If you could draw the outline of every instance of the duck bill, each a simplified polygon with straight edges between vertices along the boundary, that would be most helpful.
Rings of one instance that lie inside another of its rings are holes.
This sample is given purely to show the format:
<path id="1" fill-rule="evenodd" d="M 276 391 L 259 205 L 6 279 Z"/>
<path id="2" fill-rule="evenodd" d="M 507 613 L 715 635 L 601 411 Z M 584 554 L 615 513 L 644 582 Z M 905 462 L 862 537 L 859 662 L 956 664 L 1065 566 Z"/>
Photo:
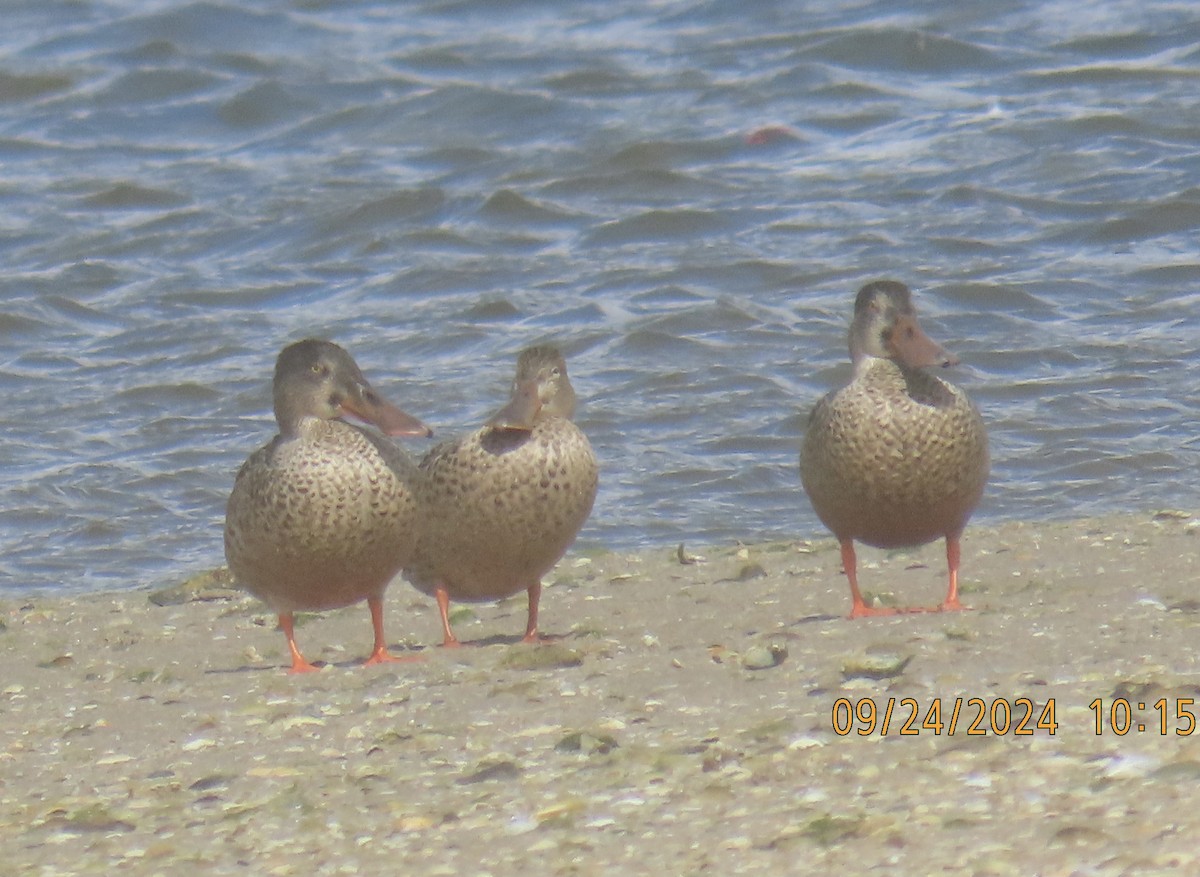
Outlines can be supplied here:
<path id="1" fill-rule="evenodd" d="M 522 430 L 533 430 L 535 419 L 542 407 L 539 392 L 538 382 L 533 380 L 515 384 L 511 399 L 505 406 L 488 420 L 486 425 L 494 428 Z"/>
<path id="2" fill-rule="evenodd" d="M 905 315 L 897 318 L 888 341 L 892 353 L 902 363 L 912 368 L 921 368 L 937 366 L 944 367 L 956 365 L 960 361 L 957 357 L 947 351 L 924 333 L 914 316 Z"/>
<path id="3" fill-rule="evenodd" d="M 345 412 L 375 425 L 385 434 L 391 436 L 412 436 L 427 437 L 432 435 L 432 430 L 418 419 L 383 399 L 368 385 L 358 384 L 355 392 L 343 400 L 340 407 Z"/>

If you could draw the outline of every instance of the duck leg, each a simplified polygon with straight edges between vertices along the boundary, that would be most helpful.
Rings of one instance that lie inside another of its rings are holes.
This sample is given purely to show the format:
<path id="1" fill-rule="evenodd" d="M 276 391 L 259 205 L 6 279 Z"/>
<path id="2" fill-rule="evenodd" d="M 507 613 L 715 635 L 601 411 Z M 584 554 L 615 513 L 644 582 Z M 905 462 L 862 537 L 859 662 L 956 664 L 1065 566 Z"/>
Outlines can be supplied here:
<path id="1" fill-rule="evenodd" d="M 844 570 L 849 582 L 852 599 L 852 611 L 848 617 L 851 619 L 863 617 L 896 615 L 900 611 L 893 607 L 874 607 L 866 605 L 858 586 L 856 568 L 857 564 L 856 555 L 852 539 L 840 540 L 841 554 Z"/>
<path id="2" fill-rule="evenodd" d="M 454 648 L 462 645 L 452 631 L 449 620 L 449 614 L 450 598 L 447 590 L 444 586 L 440 585 L 435 588 L 435 596 L 438 606 L 443 630 L 444 638 L 442 646 L 446 648 Z"/>
<path id="3" fill-rule="evenodd" d="M 289 673 L 296 674 L 310 672 L 316 672 L 320 669 L 309 663 L 303 656 L 295 643 L 294 630 L 294 614 L 290 612 L 278 613 L 278 622 L 287 640 L 289 649 L 292 659 L 292 663 Z"/>
<path id="4" fill-rule="evenodd" d="M 368 606 L 370 611 L 374 633 L 374 644 L 372 653 L 364 662 L 364 666 L 388 662 L 404 662 L 421 660 L 420 656 L 415 655 L 403 656 L 394 656 L 388 652 L 383 626 L 383 602 L 381 596 L 377 595 L 368 598 Z"/>
<path id="5" fill-rule="evenodd" d="M 971 608 L 962 604 L 958 597 L 958 572 L 961 556 L 959 535 L 946 535 L 946 551 L 949 581 L 947 596 L 942 604 L 938 607 L 939 611 L 946 611 L 965 610 Z"/>
<path id="6" fill-rule="evenodd" d="M 522 641 L 528 643 L 542 642 L 543 638 L 538 634 L 538 613 L 541 591 L 542 587 L 540 581 L 536 581 L 527 589 L 528 597 L 528 610 L 527 627 Z"/>

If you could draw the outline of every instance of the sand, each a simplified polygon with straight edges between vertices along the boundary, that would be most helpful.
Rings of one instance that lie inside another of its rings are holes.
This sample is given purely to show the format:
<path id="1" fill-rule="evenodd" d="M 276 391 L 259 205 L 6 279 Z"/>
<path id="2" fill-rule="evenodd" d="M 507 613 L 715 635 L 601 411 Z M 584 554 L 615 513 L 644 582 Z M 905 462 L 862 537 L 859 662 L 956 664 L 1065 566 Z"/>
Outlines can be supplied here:
<path id="1" fill-rule="evenodd" d="M 833 540 L 711 549 L 670 547 L 634 554 L 569 555 L 547 579 L 541 626 L 560 641 L 535 647 L 515 642 L 524 625 L 524 596 L 463 611 L 455 629 L 473 647 L 442 650 L 435 605 L 400 580 L 387 593 L 388 639 L 413 662 L 361 668 L 371 637 L 365 605 L 309 618 L 297 630 L 306 655 L 329 664 L 318 674 L 288 676 L 283 638 L 260 603 L 202 579 L 164 595 L 135 590 L 81 597 L 0 598 L 0 820 L 5 874 L 120 874 L 420 875 L 782 874 L 1147 875 L 1200 869 L 1200 729 L 1188 736 L 1188 713 L 1200 714 L 1196 519 L 1171 512 L 1062 523 L 972 527 L 964 540 L 963 593 L 973 611 L 848 621 L 849 595 Z M 909 552 L 861 551 L 863 589 L 887 601 L 935 605 L 945 590 L 942 546 Z M 878 705 L 873 731 L 866 719 L 865 698 Z"/>

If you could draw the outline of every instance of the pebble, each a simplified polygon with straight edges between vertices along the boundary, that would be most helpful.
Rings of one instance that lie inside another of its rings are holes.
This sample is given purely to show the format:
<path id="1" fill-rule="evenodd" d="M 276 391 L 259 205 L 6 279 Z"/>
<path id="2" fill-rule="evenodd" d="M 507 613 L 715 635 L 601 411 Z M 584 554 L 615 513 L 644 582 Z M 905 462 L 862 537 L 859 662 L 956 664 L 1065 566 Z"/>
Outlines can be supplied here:
<path id="1" fill-rule="evenodd" d="M 531 671 L 581 666 L 584 661 L 583 653 L 559 643 L 543 643 L 536 645 L 517 645 L 508 650 L 501 659 L 501 666 L 510 669 Z"/>
<path id="2" fill-rule="evenodd" d="M 845 679 L 862 678 L 872 680 L 881 680 L 894 678 L 901 675 L 912 659 L 913 655 L 903 655 L 883 653 L 854 656 L 843 662 L 842 674 Z"/>
<path id="3" fill-rule="evenodd" d="M 572 752 L 584 755 L 601 754 L 607 754 L 618 747 L 618 743 L 613 736 L 606 734 L 595 734 L 585 731 L 571 733 L 563 737 L 555 746 L 555 750 L 562 752 Z"/>
<path id="4" fill-rule="evenodd" d="M 773 668 L 783 663 L 788 654 L 786 647 L 778 644 L 756 645 L 750 647 L 742 654 L 741 661 L 744 668 L 750 670 L 759 670 Z"/>

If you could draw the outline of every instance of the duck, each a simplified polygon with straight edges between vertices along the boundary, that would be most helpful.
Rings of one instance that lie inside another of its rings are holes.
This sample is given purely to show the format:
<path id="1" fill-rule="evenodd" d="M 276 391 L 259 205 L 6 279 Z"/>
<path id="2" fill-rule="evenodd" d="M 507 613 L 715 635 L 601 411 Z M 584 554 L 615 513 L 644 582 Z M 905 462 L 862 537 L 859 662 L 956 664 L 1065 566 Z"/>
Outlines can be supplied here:
<path id="1" fill-rule="evenodd" d="M 840 543 L 841 557 L 853 599 L 850 618 L 920 611 L 964 610 L 958 588 L 962 532 L 983 495 L 990 468 L 987 432 L 981 414 L 963 390 L 928 371 L 957 365 L 960 361 L 922 331 L 909 287 L 896 280 L 877 280 L 864 285 L 856 296 L 848 343 L 854 371 L 848 384 L 825 395 L 811 411 L 799 457 L 801 482 L 817 516 Z M 867 606 L 858 587 L 855 541 L 886 549 L 921 546 L 940 538 L 945 540 L 949 586 L 944 601 L 933 609 Z"/>
<path id="2" fill-rule="evenodd" d="M 536 345 L 520 352 L 509 401 L 476 431 L 433 447 L 420 461 L 419 504 L 422 522 L 414 560 L 403 572 L 408 581 L 438 603 L 445 648 L 460 646 L 449 621 L 450 602 L 498 601 L 524 590 L 528 596 L 527 622 L 522 642 L 544 642 L 537 623 L 543 576 L 564 556 L 591 512 L 598 489 L 598 462 L 588 439 L 573 421 L 577 401 L 562 353 L 551 345 Z"/>
<path id="3" fill-rule="evenodd" d="M 389 654 L 383 628 L 383 593 L 412 554 L 416 539 L 416 463 L 387 436 L 429 436 L 432 432 L 424 423 L 387 401 L 372 387 L 349 352 L 333 342 L 310 338 L 286 346 L 277 357 L 273 380 L 274 413 L 279 432 L 270 442 L 249 456 L 238 472 L 226 508 L 224 543 L 228 565 L 237 583 L 276 611 L 291 657 L 291 674 L 318 670 L 304 658 L 295 641 L 294 612 L 332 610 L 366 600 L 374 629 L 374 647 L 366 661 L 367 665 L 403 659 Z M 347 415 L 374 425 L 380 433 L 345 421 Z"/>

